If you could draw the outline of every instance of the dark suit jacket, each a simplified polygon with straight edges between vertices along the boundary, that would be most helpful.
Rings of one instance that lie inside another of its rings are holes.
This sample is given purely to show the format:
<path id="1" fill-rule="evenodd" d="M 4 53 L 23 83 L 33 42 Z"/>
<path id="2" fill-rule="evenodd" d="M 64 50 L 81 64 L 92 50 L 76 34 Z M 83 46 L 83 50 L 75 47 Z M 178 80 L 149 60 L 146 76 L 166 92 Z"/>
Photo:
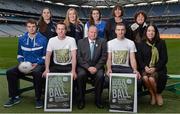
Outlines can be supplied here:
<path id="1" fill-rule="evenodd" d="M 105 63 L 106 65 L 107 55 L 107 44 L 105 40 L 100 38 L 97 38 L 95 44 L 94 56 L 92 60 L 91 61 L 90 54 L 90 46 L 88 38 L 84 38 L 84 39 L 79 40 L 78 45 L 78 50 L 77 59 L 78 67 L 83 67 L 81 68 L 87 69 L 91 66 L 98 68 L 96 69 L 98 70 L 104 68 Z"/>

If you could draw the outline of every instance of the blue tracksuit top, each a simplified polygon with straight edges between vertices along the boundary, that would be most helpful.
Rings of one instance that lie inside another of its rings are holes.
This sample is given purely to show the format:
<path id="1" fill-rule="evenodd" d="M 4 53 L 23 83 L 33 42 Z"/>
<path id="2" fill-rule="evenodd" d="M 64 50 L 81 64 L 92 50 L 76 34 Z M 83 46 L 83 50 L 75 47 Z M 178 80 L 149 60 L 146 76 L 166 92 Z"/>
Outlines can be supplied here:
<path id="1" fill-rule="evenodd" d="M 44 64 L 45 60 L 46 51 L 47 43 L 47 38 L 43 36 L 40 32 L 37 32 L 35 38 L 31 39 L 31 37 L 30 39 L 27 31 L 25 34 L 19 37 L 18 46 L 18 53 L 17 58 L 18 62 L 28 61 L 28 62 L 40 64 Z"/>

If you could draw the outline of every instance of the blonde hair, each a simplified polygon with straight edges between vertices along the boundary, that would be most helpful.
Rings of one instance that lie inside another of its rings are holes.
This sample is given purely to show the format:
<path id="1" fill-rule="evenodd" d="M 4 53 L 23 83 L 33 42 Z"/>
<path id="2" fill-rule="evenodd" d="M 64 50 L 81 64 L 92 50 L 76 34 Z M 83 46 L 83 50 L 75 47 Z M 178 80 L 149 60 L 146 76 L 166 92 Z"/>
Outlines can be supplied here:
<path id="1" fill-rule="evenodd" d="M 69 8 L 67 11 L 66 16 L 64 22 L 66 24 L 67 28 L 68 28 L 69 28 L 70 22 L 69 17 L 69 13 L 70 11 L 74 11 L 76 16 L 75 24 L 82 24 L 82 23 L 79 18 L 78 16 L 78 12 L 73 8 Z M 68 30 L 69 30 L 70 29 L 68 29 Z"/>

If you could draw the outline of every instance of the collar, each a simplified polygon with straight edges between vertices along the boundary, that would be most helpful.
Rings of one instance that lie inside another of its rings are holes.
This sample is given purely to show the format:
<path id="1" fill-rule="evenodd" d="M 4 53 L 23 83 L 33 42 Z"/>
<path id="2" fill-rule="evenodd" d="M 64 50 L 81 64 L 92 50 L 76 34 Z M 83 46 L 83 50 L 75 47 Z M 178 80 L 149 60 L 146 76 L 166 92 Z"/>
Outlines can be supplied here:
<path id="1" fill-rule="evenodd" d="M 32 40 L 36 38 L 37 33 L 32 37 L 31 37 L 28 32 L 28 38 L 30 38 Z"/>
<path id="2" fill-rule="evenodd" d="M 95 25 L 97 25 L 101 24 L 102 21 L 101 20 L 97 23 L 94 22 Z"/>
<path id="3" fill-rule="evenodd" d="M 88 37 L 89 44 L 92 42 L 94 42 L 95 44 L 96 40 L 90 40 Z"/>
<path id="4" fill-rule="evenodd" d="M 66 38 L 66 34 L 64 38 L 60 37 L 57 35 L 57 39 L 60 40 L 65 40 Z"/>
<path id="5" fill-rule="evenodd" d="M 117 38 L 119 37 L 115 38 L 119 41 L 124 41 L 125 39 L 125 37 L 121 38 Z"/>
<path id="6" fill-rule="evenodd" d="M 131 25 L 131 28 L 134 32 L 139 26 L 139 24 L 135 23 Z M 147 25 L 145 21 L 142 26 L 142 27 L 146 27 Z"/>

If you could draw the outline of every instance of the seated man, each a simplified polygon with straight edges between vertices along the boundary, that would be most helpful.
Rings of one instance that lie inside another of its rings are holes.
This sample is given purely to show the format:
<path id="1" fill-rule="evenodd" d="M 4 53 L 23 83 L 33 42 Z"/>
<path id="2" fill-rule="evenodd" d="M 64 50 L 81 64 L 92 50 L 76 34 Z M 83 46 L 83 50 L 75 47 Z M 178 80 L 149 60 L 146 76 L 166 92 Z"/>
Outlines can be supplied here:
<path id="1" fill-rule="evenodd" d="M 136 73 L 139 80 L 140 76 L 140 75 L 138 71 L 137 72 L 137 68 L 135 56 L 136 48 L 134 42 L 124 37 L 126 31 L 125 26 L 123 23 L 120 23 L 116 25 L 115 32 L 117 34 L 117 38 L 116 38 L 112 40 L 108 41 L 108 52 L 107 69 L 107 74 L 109 77 L 109 73 Z M 130 61 L 130 66 L 129 63 L 129 59 Z"/>
<path id="2" fill-rule="evenodd" d="M 44 62 L 46 50 L 47 41 L 46 37 L 45 37 L 38 32 L 36 32 L 37 24 L 36 26 L 36 21 L 32 19 L 30 19 L 26 22 L 26 26 L 27 32 L 19 38 L 18 50 L 18 54 L 17 58 L 19 63 L 26 61 L 27 62 L 31 62 L 33 67 L 32 72 L 29 74 L 27 75 L 32 75 L 33 77 L 33 81 L 35 90 L 36 104 L 35 108 L 42 108 L 43 106 L 43 102 L 41 101 L 42 85 L 42 73 L 44 69 Z M 6 73 L 7 77 L 9 93 L 9 96 L 10 98 L 7 103 L 4 104 L 4 107 L 10 107 L 14 105 L 19 103 L 21 99 L 20 99 L 19 95 L 18 80 L 22 77 L 26 75 L 18 70 L 18 65 L 14 67 L 9 69 L 8 69 Z"/>
<path id="3" fill-rule="evenodd" d="M 46 55 L 45 64 L 45 70 L 43 74 L 43 76 L 47 77 L 47 73 L 52 72 L 72 72 L 73 77 L 75 80 L 77 76 L 76 71 L 76 52 L 77 48 L 76 43 L 74 38 L 70 37 L 65 35 L 67 30 L 66 25 L 64 23 L 60 22 L 58 22 L 56 28 L 56 30 L 57 36 L 50 38 L 49 42 L 48 42 Z M 53 54 L 53 59 L 51 62 L 51 57 Z"/>
<path id="4" fill-rule="evenodd" d="M 90 76 L 95 79 L 94 86 L 95 84 L 95 103 L 98 108 L 103 108 L 102 102 L 101 99 L 101 95 L 103 90 L 104 76 L 104 66 L 106 62 L 107 58 L 107 45 L 105 40 L 98 38 L 97 37 L 97 28 L 94 26 L 90 26 L 88 32 L 88 37 L 83 39 L 79 40 L 78 45 L 78 56 L 77 60 L 78 60 L 77 70 L 78 74 L 77 78 L 78 90 L 78 107 L 79 109 L 83 109 L 85 106 L 85 99 L 86 81 L 89 75 Z"/>

